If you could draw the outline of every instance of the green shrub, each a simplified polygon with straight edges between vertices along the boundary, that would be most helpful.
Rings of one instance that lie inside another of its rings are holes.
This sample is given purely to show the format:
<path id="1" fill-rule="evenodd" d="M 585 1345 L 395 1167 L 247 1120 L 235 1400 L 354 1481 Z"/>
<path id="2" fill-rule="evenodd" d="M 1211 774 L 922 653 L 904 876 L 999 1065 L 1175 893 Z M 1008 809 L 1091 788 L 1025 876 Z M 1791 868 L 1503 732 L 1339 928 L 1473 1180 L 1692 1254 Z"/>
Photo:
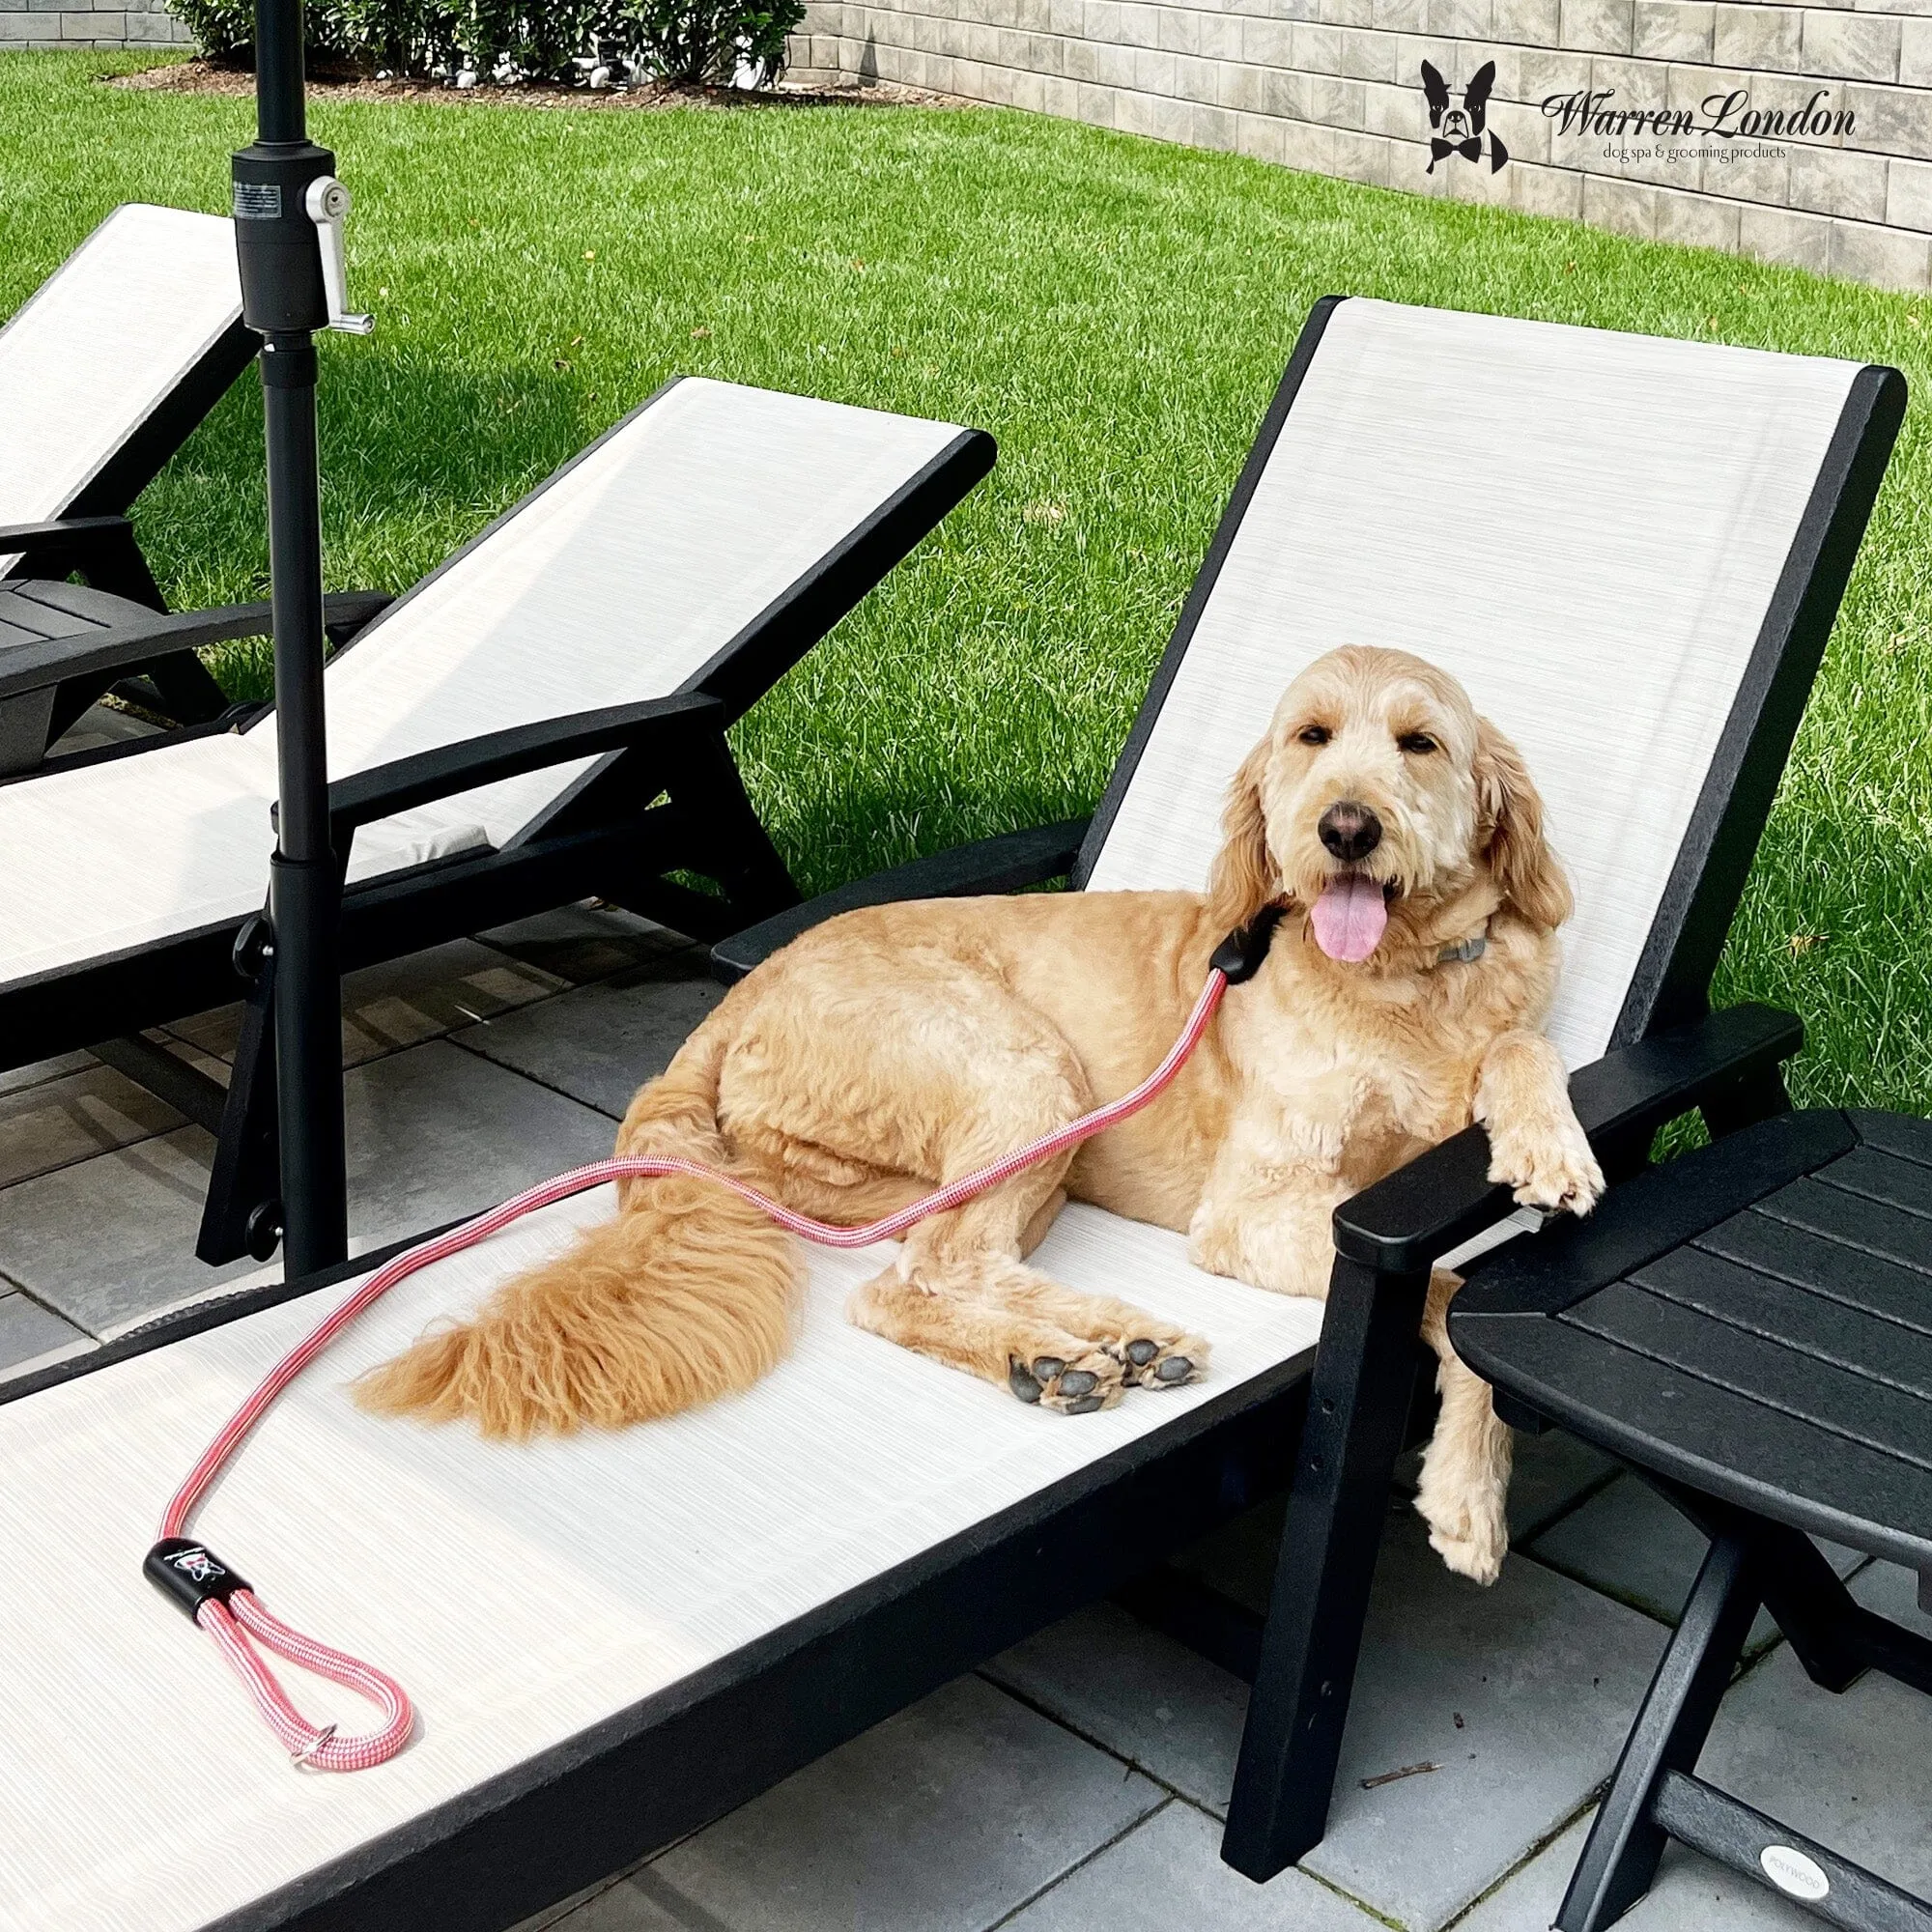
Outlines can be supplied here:
<path id="1" fill-rule="evenodd" d="M 450 77 L 466 68 L 484 79 L 584 82 L 593 67 L 676 85 L 730 84 L 743 68 L 769 84 L 783 71 L 786 38 L 804 16 L 803 0 L 312 0 L 305 12 L 307 50 L 318 66 L 347 66 L 358 71 Z M 253 0 L 174 0 L 173 10 L 212 60 L 252 64 Z"/>
<path id="2" fill-rule="evenodd" d="M 675 85 L 730 84 L 741 66 L 755 71 L 762 81 L 775 81 L 784 67 L 786 38 L 804 16 L 803 0 L 619 0 L 605 32 L 620 45 L 633 70 Z"/>

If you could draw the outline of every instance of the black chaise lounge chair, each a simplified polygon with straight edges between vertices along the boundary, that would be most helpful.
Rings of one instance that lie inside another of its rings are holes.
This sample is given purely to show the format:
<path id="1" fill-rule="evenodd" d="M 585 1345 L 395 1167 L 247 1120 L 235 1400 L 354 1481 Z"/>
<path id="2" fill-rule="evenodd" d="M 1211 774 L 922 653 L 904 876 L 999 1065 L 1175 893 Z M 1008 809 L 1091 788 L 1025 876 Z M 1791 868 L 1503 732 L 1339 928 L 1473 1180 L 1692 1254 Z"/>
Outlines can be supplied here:
<path id="1" fill-rule="evenodd" d="M 1426 1266 L 1512 1210 L 1486 1182 L 1481 1136 L 1460 1138 L 1388 1184 L 1378 1228 L 1339 1261 L 1328 1311 L 1196 1272 L 1179 1236 L 1074 1205 L 1050 1231 L 1039 1260 L 1068 1282 L 1123 1293 L 1213 1337 L 1214 1372 L 1202 1384 L 1076 1419 L 1048 1415 L 846 1325 L 842 1297 L 884 1258 L 815 1252 L 795 1352 L 748 1395 L 651 1427 L 523 1450 L 368 1418 L 349 1403 L 345 1381 L 611 1207 L 581 1196 L 405 1283 L 282 1402 L 197 1523 L 286 1612 L 394 1670 L 419 1699 L 423 1732 L 396 1761 L 322 1795 L 279 1762 L 210 1645 L 164 1612 L 137 1573 L 162 1495 L 242 1394 L 317 1314 L 305 1282 L 194 1311 L 31 1381 L 0 1409 L 1 1523 L 23 1548 L 61 1512 L 63 1607 L 24 1565 L 0 1577 L 15 1690 L 0 1739 L 0 1793 L 16 1831 L 0 1907 L 24 1927 L 105 1925 L 134 1898 L 151 1926 L 503 1927 L 666 1843 L 1299 1477 L 1231 1829 L 1231 1855 L 1261 1876 L 1320 1836 L 1391 1469 L 1410 1410 Z M 1298 666 L 1344 638 L 1406 645 L 1444 662 L 1524 750 L 1580 896 L 1555 1037 L 1577 1065 L 1577 1102 L 1612 1159 L 1628 1161 L 1649 1121 L 1735 1092 L 1784 1027 L 1752 1010 L 1704 1019 L 1704 991 L 1897 427 L 1903 384 L 1890 371 L 1350 300 L 1314 312 L 1097 816 L 925 861 L 798 910 L 718 949 L 729 973 L 842 904 L 1071 878 L 1083 890 L 1202 883 L 1226 781 Z M 112 1811 L 112 1860 L 99 1858 L 96 1819 Z"/>
<path id="2" fill-rule="evenodd" d="M 165 606 L 127 519 L 129 508 L 255 355 L 260 339 L 242 327 L 232 224 L 223 217 L 131 203 L 111 213 L 0 330 L 0 668 L 22 646 L 108 630 L 136 631 Z M 60 682 L 0 697 L 0 777 L 28 769 L 111 683 L 126 682 L 145 705 L 187 724 L 216 717 L 227 700 L 193 652 L 169 639 L 172 649 L 122 654 L 102 675 L 81 668 Z"/>
<path id="3" fill-rule="evenodd" d="M 341 951 L 344 970 L 596 894 L 704 939 L 796 900 L 798 893 L 751 809 L 724 736 L 725 729 L 872 587 L 992 467 L 993 445 L 982 432 L 705 380 L 669 384 L 403 598 L 334 600 L 337 611 L 383 610 L 326 668 L 335 850 L 346 871 Z M 263 905 L 275 781 L 275 721 L 266 706 L 237 728 L 219 724 L 77 754 L 0 786 L 0 1067 L 85 1045 L 220 1137 L 198 1252 L 213 1263 L 273 1247 L 277 1186 L 270 1011 L 273 963 L 241 939 Z M 98 635 L 51 639 L 0 657 L 0 697 L 151 645 L 155 625 L 196 633 L 222 614 L 154 618 L 145 644 Z M 250 983 L 247 1018 L 227 1089 L 141 1037 L 142 1029 L 234 1000 Z M 671 879 L 681 871 L 712 880 L 719 895 Z"/>

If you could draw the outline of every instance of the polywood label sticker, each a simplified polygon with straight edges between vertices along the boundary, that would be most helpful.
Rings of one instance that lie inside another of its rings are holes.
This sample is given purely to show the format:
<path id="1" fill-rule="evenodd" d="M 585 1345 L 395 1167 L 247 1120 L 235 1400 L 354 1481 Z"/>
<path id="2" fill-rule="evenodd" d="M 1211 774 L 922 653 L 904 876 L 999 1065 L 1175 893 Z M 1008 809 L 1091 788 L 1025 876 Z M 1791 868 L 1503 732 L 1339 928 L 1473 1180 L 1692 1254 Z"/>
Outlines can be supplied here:
<path id="1" fill-rule="evenodd" d="M 1774 1843 L 1761 1852 L 1759 1861 L 1766 1874 L 1779 1889 L 1799 1899 L 1811 1902 L 1823 1900 L 1830 1891 L 1829 1880 L 1816 1861 L 1791 1847 Z"/>

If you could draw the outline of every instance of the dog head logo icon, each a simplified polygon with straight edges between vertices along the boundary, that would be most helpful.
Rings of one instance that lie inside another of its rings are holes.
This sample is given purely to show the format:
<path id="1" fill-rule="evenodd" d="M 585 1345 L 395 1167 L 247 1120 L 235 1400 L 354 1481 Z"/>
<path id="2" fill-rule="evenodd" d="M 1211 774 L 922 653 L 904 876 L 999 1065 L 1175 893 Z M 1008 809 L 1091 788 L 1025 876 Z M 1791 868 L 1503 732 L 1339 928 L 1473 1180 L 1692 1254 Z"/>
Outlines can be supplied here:
<path id="1" fill-rule="evenodd" d="M 204 1548 L 194 1547 L 175 1553 L 167 1559 L 171 1565 L 196 1583 L 205 1583 L 226 1575 L 225 1569 Z"/>
<path id="2" fill-rule="evenodd" d="M 1501 169 L 1510 156 L 1500 137 L 1486 128 L 1487 106 L 1495 76 L 1495 63 L 1487 61 L 1468 81 L 1461 105 L 1454 104 L 1449 86 L 1433 64 L 1424 59 L 1420 68 L 1432 132 L 1428 172 L 1433 174 L 1436 163 L 1457 156 L 1478 163 L 1487 152 L 1492 174 Z"/>

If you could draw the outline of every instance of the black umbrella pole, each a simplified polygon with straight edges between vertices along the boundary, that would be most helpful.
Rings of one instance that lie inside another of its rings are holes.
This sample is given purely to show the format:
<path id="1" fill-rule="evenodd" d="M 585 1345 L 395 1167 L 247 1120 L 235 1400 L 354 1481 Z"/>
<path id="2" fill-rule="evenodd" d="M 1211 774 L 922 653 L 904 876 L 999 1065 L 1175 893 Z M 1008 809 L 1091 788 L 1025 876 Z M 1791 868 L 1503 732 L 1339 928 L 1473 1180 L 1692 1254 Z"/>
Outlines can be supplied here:
<path id="1" fill-rule="evenodd" d="M 340 874 L 330 839 L 323 674 L 324 651 L 314 332 L 329 322 L 317 220 L 308 204 L 311 183 L 333 174 L 333 156 L 306 140 L 300 0 L 257 0 L 258 140 L 234 157 L 234 207 L 244 321 L 262 334 L 278 756 L 277 848 L 271 861 L 269 913 L 273 944 L 275 1038 L 286 1277 L 295 1278 L 343 1260 L 348 1247 L 339 1011 Z"/>

